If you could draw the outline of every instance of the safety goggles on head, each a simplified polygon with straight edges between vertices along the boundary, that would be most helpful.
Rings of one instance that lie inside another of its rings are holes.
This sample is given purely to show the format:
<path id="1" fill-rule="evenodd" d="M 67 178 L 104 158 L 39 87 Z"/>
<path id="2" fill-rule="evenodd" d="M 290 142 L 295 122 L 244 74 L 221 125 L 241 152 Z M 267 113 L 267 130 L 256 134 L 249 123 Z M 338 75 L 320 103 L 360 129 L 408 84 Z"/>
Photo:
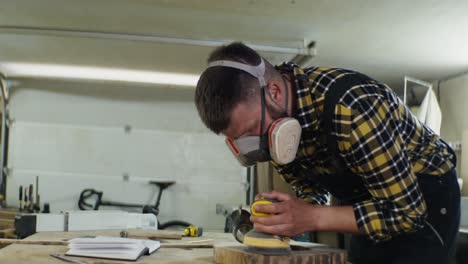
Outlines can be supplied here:
<path id="1" fill-rule="evenodd" d="M 265 118 L 265 90 L 269 93 L 266 87 L 266 82 L 264 78 L 265 70 L 265 65 L 262 57 L 260 65 L 253 66 L 237 62 L 224 60 L 215 61 L 208 63 L 208 68 L 218 66 L 235 68 L 244 71 L 257 78 L 260 84 L 261 90 L 261 102 L 262 106 L 261 129 L 261 136 L 250 136 L 242 137 L 236 140 L 230 138 L 226 138 L 226 144 L 241 164 L 246 167 L 251 166 L 258 162 L 274 161 L 278 164 L 283 165 L 291 162 L 295 159 L 301 136 L 302 129 L 297 119 L 287 117 L 279 118 L 271 124 L 266 133 L 263 133 Z M 285 112 L 288 108 L 288 92 L 286 88 L 286 95 Z"/>

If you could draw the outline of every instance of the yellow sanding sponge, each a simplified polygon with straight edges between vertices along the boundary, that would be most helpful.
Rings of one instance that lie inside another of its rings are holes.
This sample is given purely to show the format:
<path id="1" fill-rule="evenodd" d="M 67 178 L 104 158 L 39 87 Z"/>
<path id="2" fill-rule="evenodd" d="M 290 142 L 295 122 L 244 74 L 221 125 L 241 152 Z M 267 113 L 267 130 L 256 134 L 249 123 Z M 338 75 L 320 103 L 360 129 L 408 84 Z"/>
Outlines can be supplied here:
<path id="1" fill-rule="evenodd" d="M 248 246 L 257 248 L 261 248 L 266 249 L 266 248 L 275 249 L 289 249 L 289 239 L 269 234 L 258 232 L 254 230 L 253 230 L 245 234 L 243 243 Z"/>
<path id="2" fill-rule="evenodd" d="M 265 204 L 272 204 L 274 201 L 266 199 L 260 199 L 253 202 L 250 209 L 251 209 L 251 214 L 254 216 L 267 216 L 271 214 L 269 214 L 261 213 L 256 211 L 254 208 L 256 205 Z"/>

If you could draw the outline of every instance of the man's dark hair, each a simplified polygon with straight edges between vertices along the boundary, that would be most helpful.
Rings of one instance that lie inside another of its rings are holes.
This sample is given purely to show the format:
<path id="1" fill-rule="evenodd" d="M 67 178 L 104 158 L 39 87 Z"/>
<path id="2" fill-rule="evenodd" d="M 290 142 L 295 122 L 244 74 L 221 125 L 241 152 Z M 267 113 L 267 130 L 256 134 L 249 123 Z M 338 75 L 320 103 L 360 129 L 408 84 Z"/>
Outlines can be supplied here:
<path id="1" fill-rule="evenodd" d="M 230 116 L 233 109 L 239 102 L 247 101 L 250 98 L 255 98 L 259 91 L 259 84 L 258 79 L 243 71 L 235 68 L 227 67 L 210 67 L 203 72 L 197 84 L 195 95 L 195 103 L 200 117 L 204 124 L 212 131 L 217 134 L 228 128 L 230 121 Z M 254 50 L 239 42 L 235 42 L 226 46 L 222 46 L 213 51 L 208 58 L 208 63 L 217 60 L 227 60 L 234 61 L 255 66 L 261 63 L 261 56 Z M 271 66 L 268 62 L 265 61 L 266 67 Z"/>

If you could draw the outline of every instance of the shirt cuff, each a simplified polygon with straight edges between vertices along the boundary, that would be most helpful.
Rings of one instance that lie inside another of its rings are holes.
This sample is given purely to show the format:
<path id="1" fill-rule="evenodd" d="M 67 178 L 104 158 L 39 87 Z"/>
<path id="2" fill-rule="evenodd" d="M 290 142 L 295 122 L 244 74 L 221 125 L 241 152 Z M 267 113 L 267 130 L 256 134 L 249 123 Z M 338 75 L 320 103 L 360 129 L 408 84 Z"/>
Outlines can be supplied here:
<path id="1" fill-rule="evenodd" d="M 425 215 L 416 215 L 414 214 L 410 217 L 406 215 L 401 215 L 401 213 L 397 215 L 394 213 L 395 209 L 390 206 L 386 201 L 380 201 L 368 200 L 366 201 L 360 202 L 353 205 L 353 208 L 356 220 L 360 233 L 366 236 L 371 240 L 376 243 L 389 240 L 394 236 L 403 233 L 413 232 L 424 227 Z"/>

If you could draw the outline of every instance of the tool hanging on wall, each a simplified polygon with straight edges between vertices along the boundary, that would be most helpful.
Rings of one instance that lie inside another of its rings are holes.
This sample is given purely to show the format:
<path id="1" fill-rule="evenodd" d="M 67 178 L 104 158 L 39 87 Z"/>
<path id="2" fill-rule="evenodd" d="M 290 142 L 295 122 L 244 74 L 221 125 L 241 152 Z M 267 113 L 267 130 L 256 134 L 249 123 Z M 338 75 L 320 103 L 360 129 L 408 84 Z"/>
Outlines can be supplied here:
<path id="1" fill-rule="evenodd" d="M 36 176 L 35 186 L 35 188 L 33 184 L 29 184 L 29 187 L 23 187 L 21 184 L 19 187 L 19 192 L 18 196 L 19 198 L 18 202 L 19 202 L 18 208 L 20 212 L 38 213 L 41 209 L 40 203 L 39 184 L 39 176 Z"/>
<path id="2" fill-rule="evenodd" d="M 23 208 L 23 188 L 20 184 L 19 189 L 19 211 L 22 212 Z"/>
<path id="3" fill-rule="evenodd" d="M 36 212 L 40 212 L 41 208 L 40 203 L 39 184 L 39 176 L 36 176 L 36 180 L 35 197 L 35 202 L 33 207 L 33 211 Z"/>
<path id="4" fill-rule="evenodd" d="M 29 191 L 28 194 L 29 203 L 28 206 L 28 210 L 29 212 L 33 212 L 34 201 L 33 190 L 34 189 L 33 184 L 30 184 L 28 190 Z"/>
<path id="5" fill-rule="evenodd" d="M 24 187 L 24 210 L 27 210 L 29 208 L 28 193 L 28 188 L 26 187 Z"/>

